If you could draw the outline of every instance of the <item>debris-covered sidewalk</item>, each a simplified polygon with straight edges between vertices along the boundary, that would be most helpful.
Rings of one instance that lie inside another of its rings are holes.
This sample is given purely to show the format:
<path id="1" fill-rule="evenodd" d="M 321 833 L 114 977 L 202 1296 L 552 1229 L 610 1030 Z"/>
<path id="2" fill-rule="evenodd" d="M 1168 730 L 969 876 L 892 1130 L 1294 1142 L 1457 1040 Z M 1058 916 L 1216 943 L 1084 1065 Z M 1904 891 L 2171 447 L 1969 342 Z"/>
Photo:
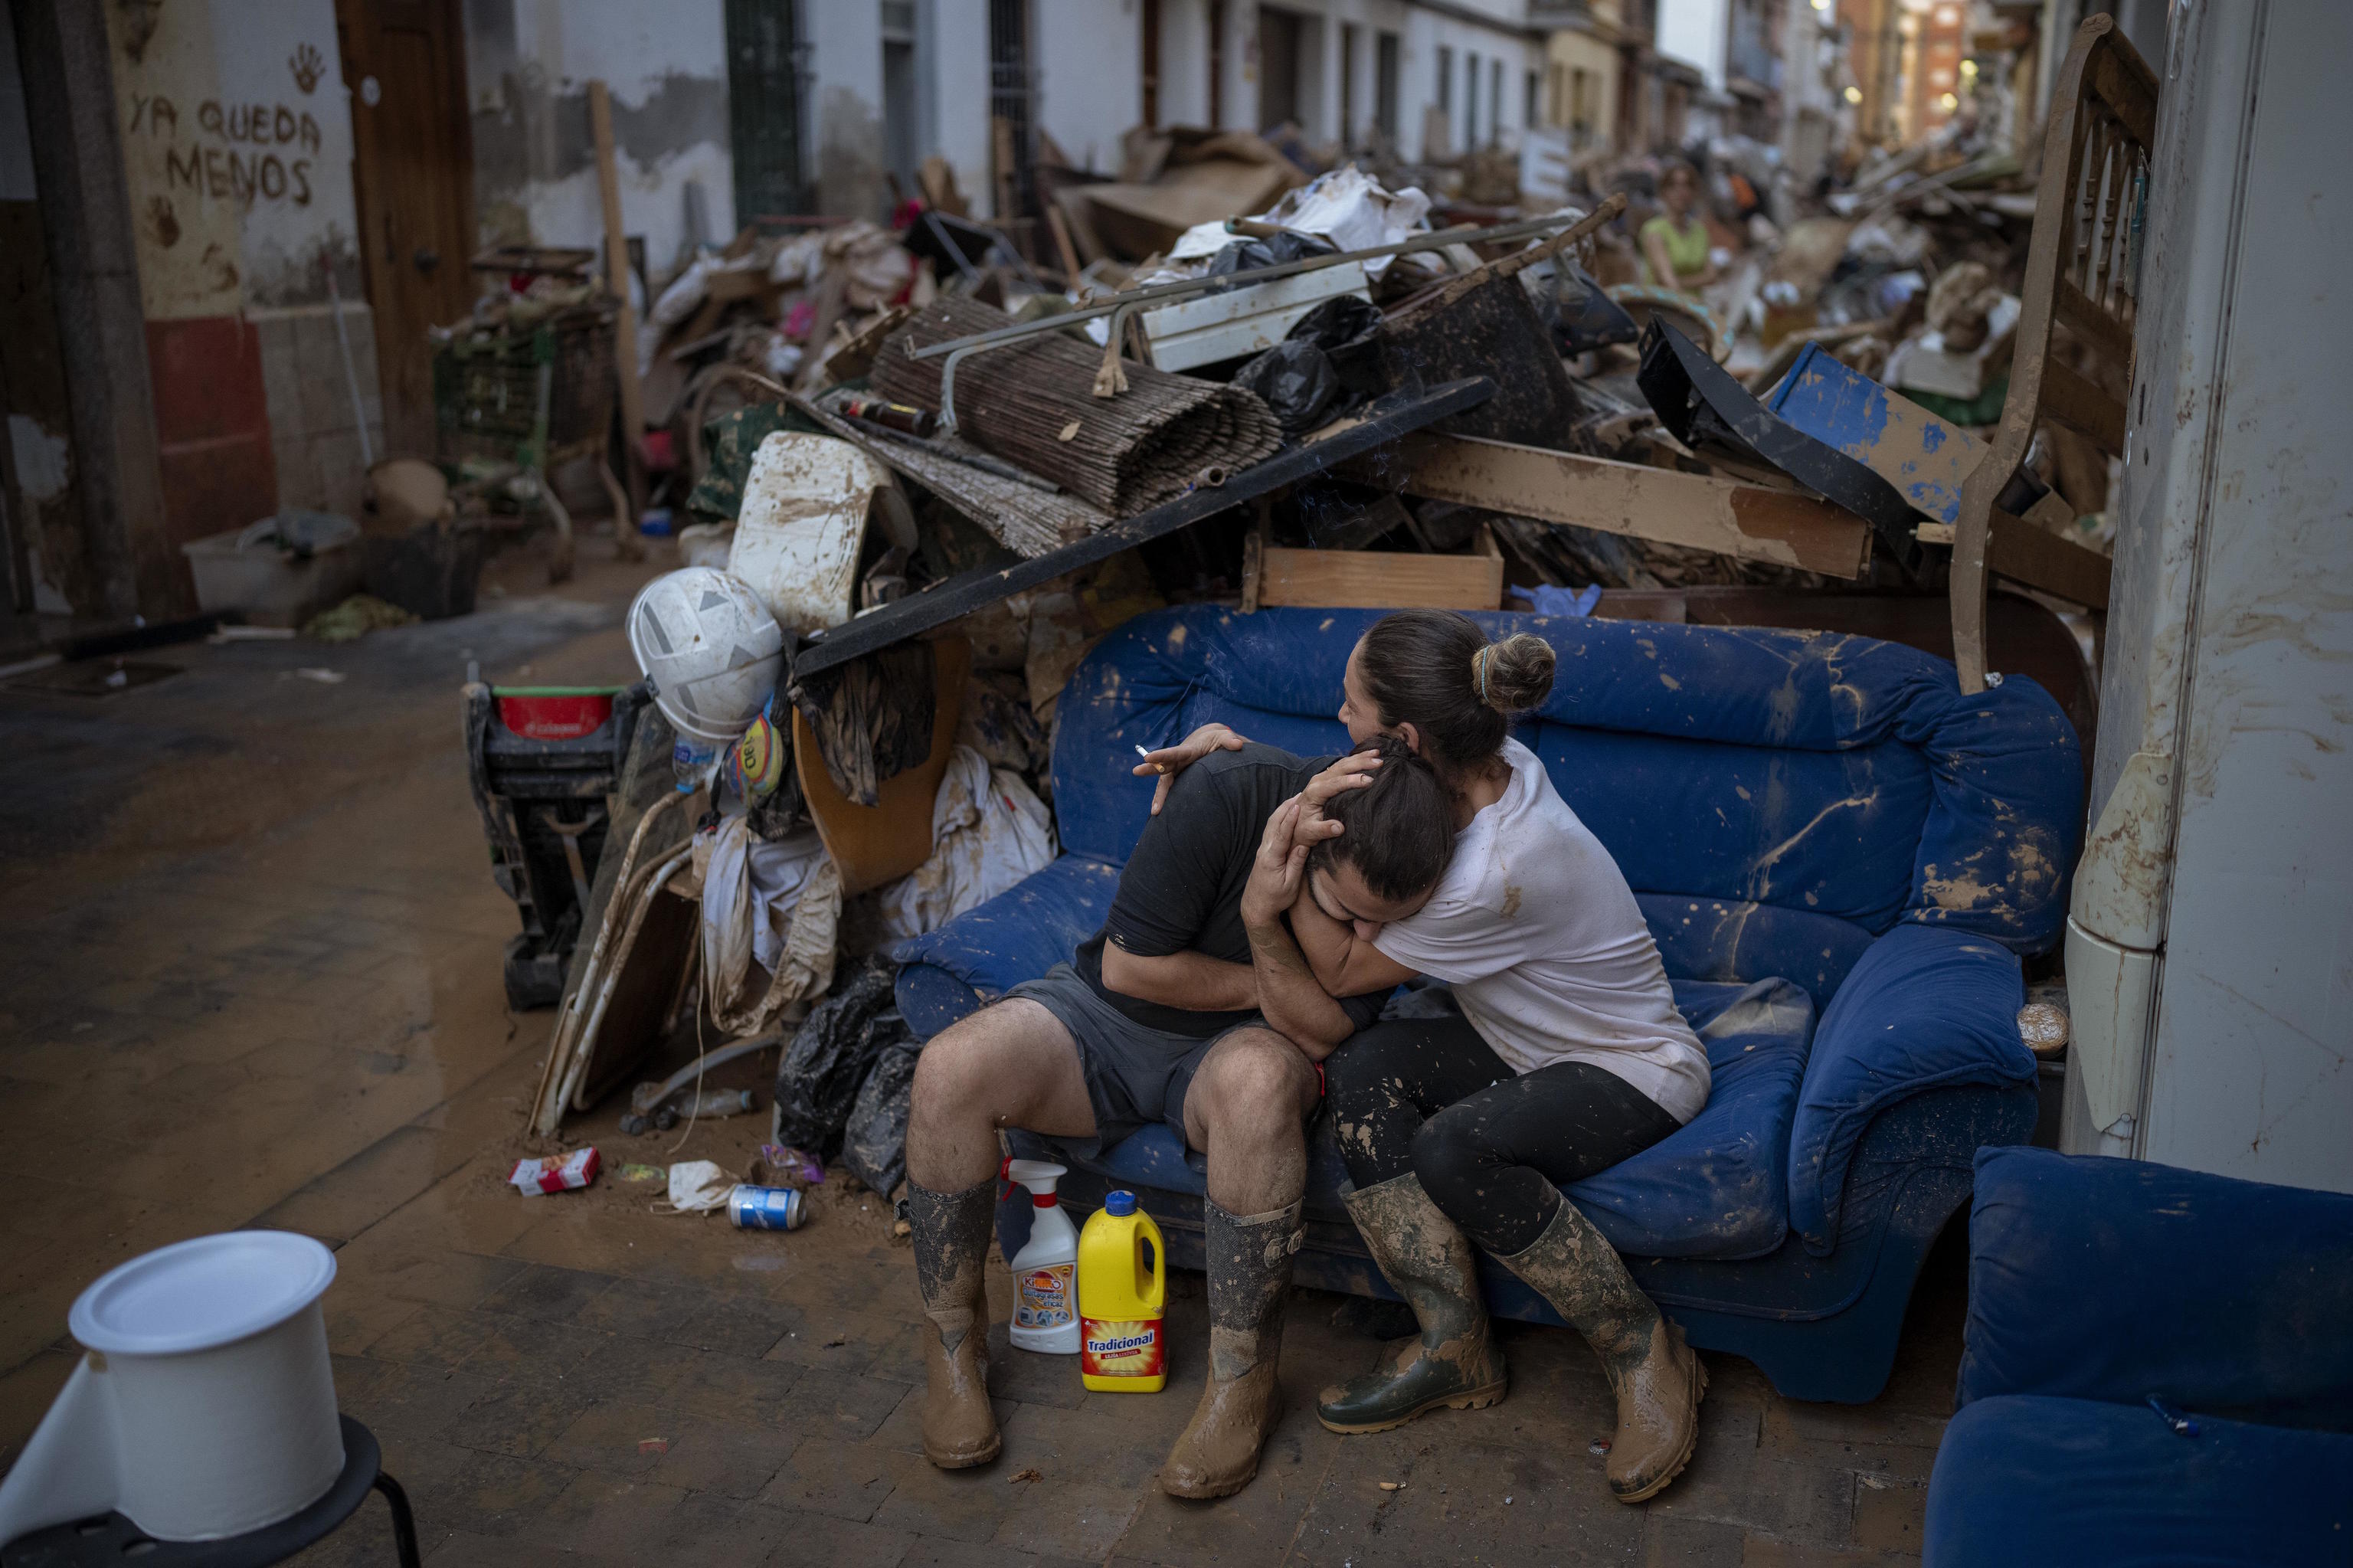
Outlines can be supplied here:
<path id="1" fill-rule="evenodd" d="M 577 681 L 625 656 L 616 621 L 638 573 L 596 566 L 559 598 L 516 593 L 467 621 L 383 630 L 338 653 L 340 686 L 274 678 L 309 654 L 270 644 L 174 650 L 175 680 L 116 696 L 97 720 L 71 699 L 10 694 L 1 724 L 22 758 L 5 804 L 12 950 L 0 1044 L 0 1166 L 10 1174 L 0 1463 L 13 1459 L 76 1357 L 56 1328 L 80 1285 L 116 1262 L 174 1236 L 256 1224 L 316 1234 L 338 1249 L 326 1317 L 342 1405 L 379 1435 L 438 1564 L 676 1561 L 709 1563 L 1659 1562 L 1806 1563 L 1909 1561 L 1959 1344 L 1959 1255 L 1939 1252 L 1918 1294 L 1894 1385 L 1868 1409 L 1791 1404 L 1737 1359 L 1715 1358 L 1700 1457 L 1661 1505 L 1637 1513 L 1598 1488 L 1611 1402 L 1583 1344 L 1556 1330 L 1512 1330 L 1512 1398 L 1374 1439 L 1337 1439 L 1314 1421 L 1315 1390 L 1360 1366 L 1378 1323 L 1361 1302 L 1302 1291 L 1285 1337 L 1287 1415 L 1249 1493 L 1207 1511 L 1160 1496 L 1150 1475 L 1198 1391 L 1200 1358 L 1178 1356 L 1169 1393 L 1150 1400 L 1083 1393 L 1059 1361 L 1003 1357 L 1004 1460 L 982 1472 L 939 1473 L 918 1452 L 920 1302 L 887 1205 L 835 1167 L 797 1232 L 737 1232 L 722 1217 L 656 1213 L 662 1188 L 628 1176 L 628 1165 L 706 1159 L 740 1172 L 768 1134 L 765 1114 L 626 1137 L 620 1095 L 567 1128 L 609 1159 L 588 1191 L 527 1199 L 505 1184 L 553 1014 L 506 1011 L 494 954 L 514 911 L 488 878 L 446 694 L 470 655 L 499 682 Z M 193 756 L 279 758 L 264 786 L 241 760 L 154 776 L 121 740 L 134 732 Z M 300 1561 L 375 1563 L 390 1552 L 379 1507 Z M 1171 1335 L 1189 1346 L 1203 1336 L 1198 1277 L 1174 1277 Z M 767 1087 L 774 1069 L 760 1058 L 713 1070 L 710 1088 Z M 61 824 L 35 775 L 104 804 Z M 1011 1290 L 1001 1266 L 990 1281 L 1000 1341 Z"/>

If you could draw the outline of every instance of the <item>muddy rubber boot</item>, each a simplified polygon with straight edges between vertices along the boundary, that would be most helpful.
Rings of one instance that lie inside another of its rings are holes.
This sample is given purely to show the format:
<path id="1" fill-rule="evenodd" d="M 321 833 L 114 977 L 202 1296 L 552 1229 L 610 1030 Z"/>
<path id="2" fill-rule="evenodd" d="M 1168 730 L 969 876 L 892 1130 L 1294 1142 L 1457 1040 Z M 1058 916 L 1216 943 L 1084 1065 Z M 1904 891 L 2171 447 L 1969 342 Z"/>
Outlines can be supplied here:
<path id="1" fill-rule="evenodd" d="M 1682 1330 L 1667 1323 L 1631 1278 L 1616 1251 L 1574 1205 L 1564 1200 L 1545 1232 L 1531 1247 L 1497 1260 L 1542 1295 L 1594 1348 L 1618 1399 L 1618 1420 L 1606 1472 L 1612 1495 L 1628 1503 L 1642 1501 L 1663 1489 L 1688 1463 L 1696 1443 L 1697 1410 L 1706 1386 L 1705 1370 L 1685 1343 Z"/>
<path id="2" fill-rule="evenodd" d="M 1428 1196 L 1415 1175 L 1409 1172 L 1366 1189 L 1344 1191 L 1343 1201 L 1384 1276 L 1413 1309 L 1422 1333 L 1390 1349 L 1377 1370 L 1330 1388 L 1319 1396 L 1317 1417 L 1327 1429 L 1345 1435 L 1392 1429 L 1434 1408 L 1479 1409 L 1501 1401 L 1508 1388 L 1504 1359 L 1493 1340 L 1476 1275 L 1472 1244 Z"/>
<path id="3" fill-rule="evenodd" d="M 923 1423 L 923 1445 L 926 1457 L 938 1467 L 955 1470 L 986 1463 L 998 1455 L 1002 1444 L 987 1388 L 988 1315 L 985 1282 L 985 1258 L 993 1220 L 995 1181 L 989 1179 L 962 1192 L 943 1196 L 909 1181 L 908 1194 L 913 1245 L 924 1311 L 936 1332 L 923 1337 L 927 1390 Z"/>
<path id="4" fill-rule="evenodd" d="M 1159 1478 L 1164 1490 L 1176 1497 L 1203 1499 L 1223 1497 L 1241 1489 L 1255 1475 L 1262 1445 L 1281 1413 L 1276 1374 L 1283 1308 L 1292 1275 L 1293 1257 L 1302 1242 L 1301 1204 L 1247 1217 L 1232 1216 L 1205 1197 L 1203 1206 L 1211 1330 L 1208 1383 L 1191 1419 L 1172 1449 Z"/>

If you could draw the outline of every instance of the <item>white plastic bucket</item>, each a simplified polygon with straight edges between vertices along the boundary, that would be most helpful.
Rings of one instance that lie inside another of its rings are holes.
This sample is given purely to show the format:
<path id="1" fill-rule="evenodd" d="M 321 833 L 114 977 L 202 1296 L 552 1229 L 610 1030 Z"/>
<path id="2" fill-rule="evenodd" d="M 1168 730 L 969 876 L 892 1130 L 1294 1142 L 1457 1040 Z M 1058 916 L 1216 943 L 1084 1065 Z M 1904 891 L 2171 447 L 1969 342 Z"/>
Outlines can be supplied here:
<path id="1" fill-rule="evenodd" d="M 0 1488 L 0 1543 L 45 1527 L 116 1510 L 159 1541 L 202 1541 L 241 1534 L 287 1519 L 322 1497 L 343 1469 L 344 1457 L 320 1299 L 336 1273 L 333 1254 L 312 1239 L 286 1232 L 246 1231 L 194 1238 L 137 1257 L 100 1277 L 73 1304 L 69 1327 L 88 1352 Z"/>

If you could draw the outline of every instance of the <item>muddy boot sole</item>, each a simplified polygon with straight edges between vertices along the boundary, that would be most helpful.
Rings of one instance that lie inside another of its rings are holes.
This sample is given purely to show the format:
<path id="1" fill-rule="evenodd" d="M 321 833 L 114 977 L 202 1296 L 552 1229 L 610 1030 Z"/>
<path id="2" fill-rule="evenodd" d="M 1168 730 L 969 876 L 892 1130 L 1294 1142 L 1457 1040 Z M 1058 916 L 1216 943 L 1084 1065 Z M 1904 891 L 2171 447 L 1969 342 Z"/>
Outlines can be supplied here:
<path id="1" fill-rule="evenodd" d="M 982 1449 L 960 1455 L 943 1455 L 926 1445 L 923 1450 L 925 1458 L 936 1467 L 945 1470 L 955 1470 L 979 1467 L 996 1459 L 1002 1451 L 1002 1439 L 1000 1434 L 993 1436 Z"/>
<path id="2" fill-rule="evenodd" d="M 1690 1426 L 1688 1435 L 1678 1456 L 1660 1476 L 1638 1489 L 1624 1492 L 1611 1488 L 1611 1496 L 1627 1504 L 1641 1503 L 1660 1493 L 1683 1471 L 1695 1453 L 1697 1436 L 1697 1412 L 1707 1387 L 1707 1376 L 1704 1366 L 1696 1353 L 1686 1351 L 1692 1357 L 1693 1371 L 1689 1405 Z"/>
<path id="3" fill-rule="evenodd" d="M 1503 1401 L 1508 1391 L 1508 1382 L 1499 1382 L 1481 1389 L 1435 1396 L 1396 1416 L 1377 1421 L 1342 1424 L 1326 1417 L 1319 1406 L 1318 1422 L 1326 1429 L 1339 1435 L 1365 1435 L 1396 1429 L 1436 1409 L 1477 1410 L 1490 1407 Z"/>

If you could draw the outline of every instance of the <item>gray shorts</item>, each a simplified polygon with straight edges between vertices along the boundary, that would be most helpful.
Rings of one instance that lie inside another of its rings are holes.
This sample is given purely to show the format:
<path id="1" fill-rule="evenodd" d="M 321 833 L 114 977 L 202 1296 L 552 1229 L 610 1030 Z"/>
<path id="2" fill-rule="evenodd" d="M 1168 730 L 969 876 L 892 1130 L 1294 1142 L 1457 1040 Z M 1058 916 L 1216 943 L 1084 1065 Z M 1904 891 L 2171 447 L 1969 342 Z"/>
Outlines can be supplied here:
<path id="1" fill-rule="evenodd" d="M 1065 962 L 1036 980 L 1022 982 L 1005 993 L 1004 1001 L 1020 997 L 1042 1005 L 1068 1030 L 1076 1046 L 1098 1130 L 1092 1150 L 1076 1139 L 1059 1139 L 1081 1154 L 1100 1153 L 1155 1121 L 1165 1121 L 1185 1140 L 1184 1104 L 1192 1081 L 1211 1048 L 1235 1029 L 1265 1027 L 1257 1017 L 1207 1038 L 1162 1031 L 1136 1022 L 1099 994 Z"/>

